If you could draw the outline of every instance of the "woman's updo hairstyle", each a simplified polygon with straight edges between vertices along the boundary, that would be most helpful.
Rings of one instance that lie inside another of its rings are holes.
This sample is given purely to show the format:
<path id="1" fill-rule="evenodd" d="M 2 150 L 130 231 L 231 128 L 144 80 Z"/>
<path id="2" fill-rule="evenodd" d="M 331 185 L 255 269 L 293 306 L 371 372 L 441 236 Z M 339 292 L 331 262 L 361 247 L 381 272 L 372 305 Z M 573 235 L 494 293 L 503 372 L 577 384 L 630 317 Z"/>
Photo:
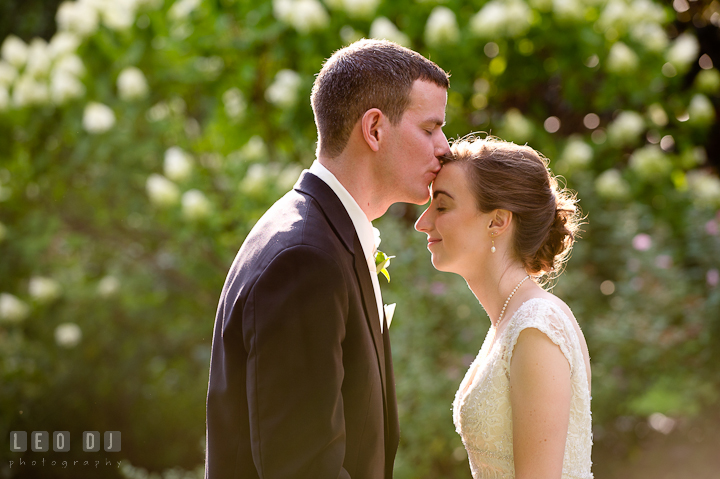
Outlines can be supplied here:
<path id="1" fill-rule="evenodd" d="M 529 146 L 522 146 L 491 137 L 482 139 L 471 136 L 453 142 L 451 153 L 444 163 L 458 163 L 466 167 L 470 186 L 476 198 L 478 209 L 486 214 L 498 208 L 512 211 L 515 225 L 513 251 L 530 275 L 552 279 L 558 276 L 575 240 L 581 219 L 575 194 L 567 190 L 559 188 L 557 180 L 548 169 L 548 160 Z"/>

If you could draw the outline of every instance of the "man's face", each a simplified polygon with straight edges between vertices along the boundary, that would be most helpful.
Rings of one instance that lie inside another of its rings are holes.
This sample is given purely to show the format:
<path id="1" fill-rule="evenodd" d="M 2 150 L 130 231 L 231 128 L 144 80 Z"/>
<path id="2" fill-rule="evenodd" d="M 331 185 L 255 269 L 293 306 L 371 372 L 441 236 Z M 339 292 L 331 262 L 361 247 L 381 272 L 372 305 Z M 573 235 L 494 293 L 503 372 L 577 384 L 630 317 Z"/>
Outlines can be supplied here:
<path id="1" fill-rule="evenodd" d="M 425 204 L 429 198 L 429 185 L 435 178 L 441 167 L 438 157 L 449 153 L 449 146 L 442 128 L 444 124 L 447 93 L 445 89 L 431 82 L 415 80 L 410 95 L 410 104 L 398 125 L 391 125 L 382 170 L 382 181 L 394 202 L 404 202 L 416 204 Z"/>

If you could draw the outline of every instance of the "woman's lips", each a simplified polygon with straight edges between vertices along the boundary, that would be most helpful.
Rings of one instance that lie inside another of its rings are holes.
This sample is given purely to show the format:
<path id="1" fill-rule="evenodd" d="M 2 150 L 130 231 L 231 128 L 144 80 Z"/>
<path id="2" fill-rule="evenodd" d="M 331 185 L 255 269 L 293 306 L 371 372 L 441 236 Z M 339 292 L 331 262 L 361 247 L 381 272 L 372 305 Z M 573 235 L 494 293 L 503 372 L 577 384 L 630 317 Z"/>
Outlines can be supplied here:
<path id="1" fill-rule="evenodd" d="M 435 244 L 439 243 L 442 240 L 438 239 L 429 239 L 428 242 L 428 248 Z"/>

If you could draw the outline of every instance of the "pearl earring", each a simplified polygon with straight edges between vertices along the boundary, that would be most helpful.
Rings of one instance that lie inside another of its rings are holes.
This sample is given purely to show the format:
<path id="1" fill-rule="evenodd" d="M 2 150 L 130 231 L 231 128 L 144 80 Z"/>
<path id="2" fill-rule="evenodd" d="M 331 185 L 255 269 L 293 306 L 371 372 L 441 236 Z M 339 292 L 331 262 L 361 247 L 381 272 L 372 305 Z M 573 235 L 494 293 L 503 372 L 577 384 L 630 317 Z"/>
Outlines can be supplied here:
<path id="1" fill-rule="evenodd" d="M 496 252 L 496 248 L 494 244 L 494 239 L 490 241 L 492 241 L 491 252 L 494 253 Z M 493 233 L 490 235 L 494 237 L 495 233 Z"/>

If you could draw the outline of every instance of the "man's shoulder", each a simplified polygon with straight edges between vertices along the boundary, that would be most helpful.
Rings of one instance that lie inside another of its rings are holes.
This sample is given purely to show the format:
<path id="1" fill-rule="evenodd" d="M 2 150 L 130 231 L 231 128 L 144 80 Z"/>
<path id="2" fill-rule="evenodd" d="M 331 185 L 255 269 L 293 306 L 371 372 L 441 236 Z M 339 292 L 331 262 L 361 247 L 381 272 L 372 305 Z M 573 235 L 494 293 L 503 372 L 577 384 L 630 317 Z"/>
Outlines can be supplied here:
<path id="1" fill-rule="evenodd" d="M 245 242 L 255 242 L 259 246 L 271 246 L 275 245 L 285 248 L 296 245 L 321 243 L 327 240 L 327 234 L 307 234 L 313 232 L 331 232 L 332 230 L 328 219 L 323 212 L 321 205 L 312 196 L 297 190 L 291 190 L 281 198 L 260 218 L 247 237 Z"/>
<path id="2" fill-rule="evenodd" d="M 307 246 L 324 251 L 330 256 L 342 256 L 342 243 L 321 206 L 316 199 L 306 193 L 296 190 L 292 190 L 279 199 L 258 221 L 245 239 L 236 259 L 247 266 L 263 269 L 274 258 L 290 248 L 298 246 Z"/>

